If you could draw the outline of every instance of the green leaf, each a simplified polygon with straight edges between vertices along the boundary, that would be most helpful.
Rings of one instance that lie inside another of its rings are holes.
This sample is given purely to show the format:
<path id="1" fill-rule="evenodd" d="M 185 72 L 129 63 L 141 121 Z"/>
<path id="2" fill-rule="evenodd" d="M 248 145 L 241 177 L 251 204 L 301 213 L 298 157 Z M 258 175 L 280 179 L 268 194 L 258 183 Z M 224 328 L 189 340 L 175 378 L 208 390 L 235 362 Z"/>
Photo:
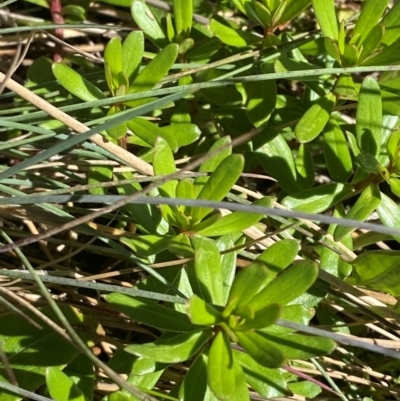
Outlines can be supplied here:
<path id="1" fill-rule="evenodd" d="M 160 26 L 158 22 L 149 8 L 145 3 L 140 0 L 133 0 L 131 4 L 131 13 L 134 20 L 138 27 L 144 32 L 145 36 L 155 44 L 160 47 L 166 46 L 167 41 L 165 35 Z"/>
<path id="2" fill-rule="evenodd" d="M 57 369 L 62 369 L 79 355 L 78 350 L 71 344 L 63 339 L 47 325 L 43 325 L 41 329 L 33 326 L 30 322 L 13 313 L 3 313 L 0 317 L 0 341 L 2 345 L 2 351 L 7 357 L 9 368 L 13 372 L 20 387 L 29 391 L 34 391 L 45 383 L 45 375 L 47 367 L 53 367 Z M 97 341 L 94 332 L 93 324 L 76 309 L 63 305 L 61 310 L 84 341 L 90 340 Z M 20 401 L 21 396 L 1 390 L 1 401 Z M 0 364 L 0 382 L 9 382 L 8 372 L 4 364 Z M 56 321 L 57 317 L 52 313 L 50 307 L 39 309 L 52 320 Z"/>
<path id="3" fill-rule="evenodd" d="M 261 396 L 268 399 L 271 399 L 283 396 L 287 394 L 287 386 L 285 378 L 279 369 L 270 369 L 260 365 L 246 353 L 238 350 L 233 350 L 234 357 L 238 360 L 245 374 L 247 381 L 252 388 Z"/>
<path id="4" fill-rule="evenodd" d="M 314 311 L 308 307 L 298 304 L 293 304 L 284 306 L 281 314 L 280 319 L 302 325 L 308 325 L 311 319 L 314 317 L 315 311 Z M 296 330 L 274 324 L 263 329 L 262 332 L 276 334 L 278 335 L 292 333 L 296 332 Z"/>
<path id="5" fill-rule="evenodd" d="M 248 353 L 254 360 L 263 366 L 272 369 L 281 367 L 286 361 L 286 359 L 282 352 L 277 348 L 276 348 L 272 342 L 267 340 L 257 332 L 251 331 L 246 332 L 235 332 L 240 344 Z"/>
<path id="6" fill-rule="evenodd" d="M 282 306 L 278 304 L 270 304 L 256 311 L 252 317 L 248 317 L 244 316 L 240 319 L 241 315 L 240 308 L 234 311 L 234 316 L 239 318 L 237 323 L 232 329 L 236 331 L 243 331 L 261 329 L 265 328 L 274 324 L 281 314 L 282 310 Z"/>
<path id="7" fill-rule="evenodd" d="M 297 298 L 309 289 L 316 279 L 318 275 L 318 266 L 316 263 L 306 260 L 305 260 L 286 269 L 281 273 L 264 289 L 257 294 L 248 302 L 248 306 L 255 311 L 257 311 L 269 304 L 278 303 L 282 305 L 285 305 Z"/>
<path id="8" fill-rule="evenodd" d="M 329 248 L 324 246 L 322 249 L 320 259 L 320 268 L 337 277 L 341 278 L 345 277 L 349 275 L 351 271 L 351 265 L 342 260 L 339 254 L 335 251 Z M 342 204 L 338 204 L 333 214 L 334 217 L 342 218 L 345 217 L 345 212 Z M 349 249 L 352 250 L 353 246 L 353 241 L 350 235 L 347 237 L 343 238 L 341 242 Z M 328 234 L 333 235 L 337 226 L 336 224 L 331 224 L 327 230 Z"/>
<path id="9" fill-rule="evenodd" d="M 127 131 L 127 126 L 125 122 L 122 123 L 114 126 L 108 129 L 107 128 L 107 133 L 109 136 L 115 140 L 121 139 L 122 138 L 126 135 Z M 121 110 L 119 106 L 114 105 L 108 110 L 107 115 L 108 116 L 116 115 L 121 112 Z"/>
<path id="10" fill-rule="evenodd" d="M 190 320 L 193 324 L 200 325 L 214 325 L 218 323 L 222 318 L 221 313 L 216 310 L 213 306 L 206 302 L 201 298 L 194 294 L 189 300 L 187 304 L 187 313 Z"/>
<path id="11" fill-rule="evenodd" d="M 134 238 L 120 237 L 120 242 L 126 245 L 141 257 L 146 257 L 160 253 L 166 249 L 167 249 L 171 241 L 171 236 L 161 235 L 139 235 Z"/>
<path id="12" fill-rule="evenodd" d="M 400 251 L 390 250 L 379 250 L 375 251 L 368 251 L 360 255 L 352 262 L 353 268 L 353 273 L 351 277 L 345 280 L 351 284 L 363 286 L 378 291 L 388 292 L 394 296 L 400 296 Z"/>
<path id="13" fill-rule="evenodd" d="M 206 302 L 217 305 L 223 305 L 223 285 L 220 255 L 219 251 L 214 241 L 206 238 L 196 236 L 191 239 L 195 255 L 194 258 L 194 265 L 196 281 L 200 291 L 200 295 Z"/>
<path id="14" fill-rule="evenodd" d="M 297 172 L 293 156 L 292 151 L 284 138 L 281 134 L 276 135 L 267 142 L 254 154 L 266 172 L 278 181 L 281 188 L 288 193 L 298 192 L 303 188 L 302 184 L 297 181 Z"/>
<path id="15" fill-rule="evenodd" d="M 301 396 L 305 397 L 309 399 L 313 399 L 314 398 L 322 392 L 322 391 L 321 387 L 314 383 L 307 380 L 303 381 L 301 381 L 292 383 L 288 383 L 288 387 L 290 391 Z"/>
<path id="16" fill-rule="evenodd" d="M 365 60 L 362 64 L 362 66 L 388 65 L 396 64 L 400 63 L 400 38 L 390 45 L 382 49 L 377 55 L 373 55 Z"/>
<path id="17" fill-rule="evenodd" d="M 363 42 L 363 47 L 358 60 L 358 63 L 362 62 L 367 57 L 372 54 L 373 54 L 380 44 L 383 38 L 385 31 L 383 25 L 380 24 L 373 27 L 366 38 L 364 44 Z"/>
<path id="18" fill-rule="evenodd" d="M 240 378 L 241 368 L 237 361 L 234 359 L 230 344 L 229 339 L 223 331 L 219 331 L 213 341 L 209 353 L 208 365 L 207 366 L 208 382 L 211 389 L 218 399 L 222 401 L 229 401 L 235 399 L 235 394 L 238 390 L 238 384 L 240 384 Z M 248 395 L 243 400 L 249 399 Z"/>
<path id="19" fill-rule="evenodd" d="M 372 28 L 378 25 L 379 20 L 386 9 L 389 2 L 389 0 L 383 0 L 379 1 L 371 0 L 365 0 L 362 7 L 361 12 L 357 20 L 353 31 L 352 36 L 360 35 L 360 39 L 358 41 L 359 44 L 363 44 L 368 35 Z"/>
<path id="20" fill-rule="evenodd" d="M 254 10 L 257 16 L 261 26 L 264 28 L 268 28 L 271 24 L 271 14 L 268 8 L 267 8 L 261 3 L 257 1 L 253 1 L 253 4 Z"/>
<path id="21" fill-rule="evenodd" d="M 290 334 L 274 334 L 262 331 L 263 332 L 258 332 L 263 339 L 271 343 L 275 347 L 280 350 L 285 357 L 290 360 L 295 359 L 305 359 L 331 353 L 336 348 L 336 344 L 333 340 L 326 338 L 288 333 Z"/>
<path id="22" fill-rule="evenodd" d="M 330 175 L 335 182 L 346 182 L 352 173 L 352 161 L 345 135 L 337 123 L 333 120 L 331 120 L 326 127 L 323 138 L 324 154 L 327 165 Z"/>
<path id="23" fill-rule="evenodd" d="M 249 32 L 238 30 L 240 29 L 234 29 L 228 26 L 213 18 L 210 23 L 210 29 L 214 35 L 220 39 L 224 44 L 235 47 L 246 47 L 260 41 L 258 37 Z"/>
<path id="24" fill-rule="evenodd" d="M 400 148 L 399 146 L 400 142 L 400 131 L 394 131 L 396 132 L 392 133 L 388 139 L 386 147 L 387 147 L 387 152 L 389 159 L 392 164 L 399 158 Z"/>
<path id="25" fill-rule="evenodd" d="M 400 3 L 395 3 L 391 9 L 387 12 L 382 21 L 382 23 L 385 29 L 385 33 L 383 38 L 382 43 L 385 47 L 390 45 L 397 40 L 400 36 L 400 28 L 398 22 L 400 18 Z"/>
<path id="26" fill-rule="evenodd" d="M 236 276 L 230 291 L 227 307 L 224 312 L 225 316 L 230 315 L 228 311 L 231 307 L 230 304 L 234 301 L 234 307 L 239 307 L 245 305 L 247 305 L 250 300 L 266 287 L 268 283 L 269 273 L 267 268 L 263 264 L 256 261 L 246 268 L 240 271 Z"/>
<path id="27" fill-rule="evenodd" d="M 173 0 L 173 7 L 175 22 L 175 27 L 176 33 L 179 39 L 183 39 L 189 37 L 192 24 L 193 12 L 193 0 Z"/>
<path id="28" fill-rule="evenodd" d="M 133 217 L 144 233 L 164 235 L 169 232 L 169 226 L 167 222 L 163 219 L 159 208 L 153 205 L 143 204 L 144 205 L 132 204 L 127 204 L 124 208 L 128 211 L 129 215 Z M 140 188 L 136 188 L 132 185 L 124 185 L 118 187 L 118 194 L 129 195 L 137 192 Z M 124 173 L 125 178 L 132 179 L 133 175 Z"/>
<path id="29" fill-rule="evenodd" d="M 66 90 L 82 100 L 89 102 L 102 99 L 105 99 L 105 95 L 95 86 L 78 73 L 68 66 L 60 63 L 56 63 L 52 65 L 52 70 L 54 75 L 58 81 Z"/>
<path id="30" fill-rule="evenodd" d="M 339 99 L 349 99 L 354 100 L 358 97 L 353 79 L 351 75 L 347 74 L 341 74 L 336 82 L 335 86 L 334 87 L 333 92 L 337 97 Z"/>
<path id="31" fill-rule="evenodd" d="M 173 151 L 176 151 L 178 148 L 175 138 L 171 135 L 165 135 L 166 131 L 159 127 L 155 124 L 143 118 L 134 118 L 127 123 L 128 128 L 138 137 L 149 145 L 154 146 L 158 137 L 165 139 Z"/>
<path id="32" fill-rule="evenodd" d="M 172 147 L 173 151 L 175 152 L 181 147 L 189 145 L 198 140 L 201 134 L 201 131 L 197 125 L 188 123 L 181 123 L 177 124 L 173 124 L 160 128 L 160 136 L 167 140 L 170 144 L 175 143 L 176 147 Z"/>
<path id="33" fill-rule="evenodd" d="M 350 210 L 345 217 L 348 219 L 360 221 L 365 221 L 375 210 L 379 206 L 381 199 L 379 185 L 375 185 L 371 184 L 365 189 Z M 339 241 L 349 234 L 355 230 L 355 228 L 339 226 L 335 229 L 334 236 L 335 241 Z"/>
<path id="34" fill-rule="evenodd" d="M 297 156 L 295 160 L 295 164 L 300 177 L 302 177 L 304 182 L 304 187 L 312 187 L 314 183 L 314 173 L 315 175 L 314 167 L 313 158 L 308 146 L 305 144 L 301 144 L 298 150 Z"/>
<path id="35" fill-rule="evenodd" d="M 271 114 L 275 108 L 277 96 L 277 90 L 275 81 L 271 80 L 266 80 L 268 81 L 254 82 L 244 84 L 247 96 L 246 113 L 253 126 L 258 127 L 267 122 Z"/>
<path id="36" fill-rule="evenodd" d="M 356 159 L 360 167 L 364 172 L 368 173 L 377 174 L 379 170 L 380 166 L 379 163 L 375 157 L 371 154 L 363 152 L 362 152 L 358 155 L 357 155 Z"/>
<path id="37" fill-rule="evenodd" d="M 321 133 L 328 121 L 335 105 L 336 98 L 334 94 L 330 92 L 325 96 L 319 99 L 306 111 L 297 124 L 295 128 L 295 134 L 298 141 L 302 143 L 310 142 L 314 139 Z"/>
<path id="38" fill-rule="evenodd" d="M 270 272 L 268 278 L 269 280 L 291 265 L 298 253 L 299 248 L 299 244 L 297 240 L 291 240 L 287 239 L 285 240 L 281 240 L 272 245 L 265 250 L 259 255 L 255 261 L 255 263 L 263 264 L 267 267 Z"/>
<path id="39" fill-rule="evenodd" d="M 128 92 L 129 93 L 137 93 L 151 90 L 167 73 L 177 58 L 179 46 L 176 44 L 169 44 L 161 50 L 154 59 L 152 59 L 136 78 L 132 83 Z M 145 4 L 136 0 L 133 4 Z M 128 103 L 132 108 L 131 102 Z"/>
<path id="40" fill-rule="evenodd" d="M 389 184 L 392 192 L 398 197 L 400 197 L 400 180 L 396 178 L 391 177 L 389 180 Z"/>
<path id="41" fill-rule="evenodd" d="M 167 175 L 175 173 L 176 170 L 174 157 L 171 149 L 168 143 L 162 137 L 158 137 L 155 142 L 153 161 L 153 166 L 155 175 Z M 159 188 L 160 192 L 161 192 L 167 196 L 173 198 L 175 197 L 177 182 L 176 180 L 170 180 L 162 184 Z"/>
<path id="42" fill-rule="evenodd" d="M 105 48 L 104 55 L 104 62 L 107 63 L 110 69 L 112 80 L 112 85 L 108 87 L 111 90 L 119 88 L 118 75 L 122 70 L 122 45 L 120 39 L 114 36 L 108 43 Z"/>
<path id="43" fill-rule="evenodd" d="M 244 230 L 247 228 L 252 226 L 265 216 L 262 214 L 251 213 L 251 214 L 244 212 L 234 212 L 225 216 L 224 216 L 212 224 L 202 230 L 197 232 L 199 235 L 208 236 L 219 236 L 233 234 Z M 253 202 L 253 205 L 272 207 L 273 203 L 273 199 L 269 197 L 265 197 L 260 199 Z"/>
<path id="44" fill-rule="evenodd" d="M 393 200 L 383 193 L 381 193 L 381 202 L 377 208 L 377 212 L 381 221 L 384 226 L 396 228 L 400 227 L 400 206 Z M 400 236 L 392 237 L 400 243 Z"/>
<path id="45" fill-rule="evenodd" d="M 85 354 L 81 354 L 70 363 L 67 366 L 63 371 L 64 373 L 68 375 L 79 388 L 85 396 L 87 400 L 93 400 L 94 392 L 95 376 L 93 363 Z"/>
<path id="46" fill-rule="evenodd" d="M 129 34 L 124 41 L 122 47 L 122 70 L 128 79 L 129 83 L 131 83 L 137 75 L 143 57 L 144 51 L 144 37 L 143 32 L 139 30 L 136 30 L 129 33 Z"/>
<path id="47" fill-rule="evenodd" d="M 347 184 L 339 184 L 327 184 L 314 188 L 308 189 L 284 198 L 282 204 L 288 208 L 294 210 L 311 213 L 320 213 L 328 209 L 344 199 L 345 198 L 352 193 L 352 186 Z"/>
<path id="48" fill-rule="evenodd" d="M 195 360 L 190 367 L 188 371 L 184 376 L 181 384 L 179 390 L 179 401 L 205 401 L 205 397 L 207 390 L 207 359 L 203 352 Z"/>
<path id="49" fill-rule="evenodd" d="M 203 348 L 204 344 L 209 340 L 212 335 L 212 330 L 201 330 L 203 331 L 198 331 L 181 334 L 179 334 L 173 337 L 144 344 L 132 344 L 124 348 L 125 351 L 138 356 L 152 359 L 158 362 L 167 363 L 177 363 L 186 361 Z"/>
<path id="50" fill-rule="evenodd" d="M 300 14 L 311 4 L 311 0 L 287 0 L 282 2 L 280 7 L 276 11 L 273 16 L 273 20 L 272 25 L 276 26 L 285 24 L 287 22 L 292 20 Z"/>
<path id="51" fill-rule="evenodd" d="M 359 51 L 358 47 L 354 44 L 351 43 L 347 44 L 347 42 L 344 46 L 344 50 L 341 59 L 342 57 L 342 63 L 344 67 L 351 67 L 356 65 L 357 61 L 359 58 Z"/>
<path id="52" fill-rule="evenodd" d="M 215 170 L 222 161 L 232 153 L 231 140 L 230 136 L 224 136 L 216 141 L 211 147 L 207 153 L 207 159 L 203 162 L 199 168 L 199 172 L 214 172 Z M 194 181 L 195 190 L 196 196 L 203 189 L 204 183 L 208 181 L 209 177 L 196 177 Z"/>
<path id="53" fill-rule="evenodd" d="M 184 332 L 196 330 L 196 326 L 193 326 L 186 315 L 164 305 L 148 300 L 134 298 L 123 294 L 115 293 L 105 294 L 104 297 L 109 304 L 134 320 L 155 328 L 175 332 Z"/>
<path id="54" fill-rule="evenodd" d="M 168 249 L 170 252 L 180 257 L 184 257 L 191 258 L 195 255 L 194 254 L 189 237 L 185 233 L 181 233 L 176 236 L 172 239 Z"/>
<path id="55" fill-rule="evenodd" d="M 382 101 L 380 93 L 380 88 L 377 82 L 371 77 L 366 77 L 363 82 L 360 90 L 356 121 L 356 135 L 358 144 L 360 149 L 375 156 L 379 155 L 382 135 Z"/>
<path id="56" fill-rule="evenodd" d="M 238 154 L 233 154 L 222 160 L 210 177 L 206 182 L 198 194 L 197 199 L 220 201 L 224 198 L 238 179 L 243 170 L 244 162 L 243 156 Z M 206 208 L 194 207 L 192 213 L 193 224 L 200 221 L 213 210 L 210 208 Z"/>
<path id="57" fill-rule="evenodd" d="M 339 35 L 339 26 L 337 17 L 337 13 L 335 8 L 335 4 L 334 0 L 312 0 L 312 5 L 319 25 L 325 37 L 328 37 L 334 40 L 338 41 Z"/>
<path id="58" fill-rule="evenodd" d="M 90 166 L 88 173 L 88 184 L 90 185 L 97 184 L 105 182 L 109 182 L 112 180 L 113 172 L 113 168 L 108 166 Z M 93 188 L 89 189 L 89 193 L 95 195 L 102 195 L 106 194 L 107 190 L 108 189 L 100 187 L 98 188 Z"/>
<path id="59" fill-rule="evenodd" d="M 64 373 L 60 370 L 51 366 L 46 369 L 46 384 L 51 397 L 56 401 L 87 401 L 84 395 L 77 385 Z"/>

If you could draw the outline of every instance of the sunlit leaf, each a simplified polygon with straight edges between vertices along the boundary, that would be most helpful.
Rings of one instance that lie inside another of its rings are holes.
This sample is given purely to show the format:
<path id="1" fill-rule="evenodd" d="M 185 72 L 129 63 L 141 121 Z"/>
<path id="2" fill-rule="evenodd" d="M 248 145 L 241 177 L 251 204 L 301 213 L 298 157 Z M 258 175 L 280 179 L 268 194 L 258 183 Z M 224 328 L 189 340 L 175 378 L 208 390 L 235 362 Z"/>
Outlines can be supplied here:
<path id="1" fill-rule="evenodd" d="M 126 352 L 142 357 L 150 358 L 156 361 L 164 363 L 179 363 L 187 360 L 200 350 L 211 336 L 212 334 L 211 330 L 201 330 L 203 331 L 198 331 L 181 334 L 175 336 L 167 339 L 163 339 L 144 344 L 133 344 L 129 345 L 124 348 Z"/>
<path id="2" fill-rule="evenodd" d="M 117 293 L 111 293 L 104 296 L 107 302 L 112 305 L 117 309 L 134 320 L 156 328 L 175 332 L 190 331 L 196 330 L 196 326 L 193 326 L 185 314 L 178 312 L 171 308 L 146 299 L 140 299 Z"/>
<path id="3" fill-rule="evenodd" d="M 105 95 L 95 86 L 78 73 L 71 68 L 64 64 L 59 63 L 55 63 L 52 68 L 54 75 L 61 85 L 68 91 L 80 99 L 88 102 L 106 98 Z"/>
<path id="4" fill-rule="evenodd" d="M 84 395 L 77 385 L 64 373 L 60 370 L 51 366 L 46 369 L 46 384 L 51 397 L 56 401 L 87 401 Z"/>

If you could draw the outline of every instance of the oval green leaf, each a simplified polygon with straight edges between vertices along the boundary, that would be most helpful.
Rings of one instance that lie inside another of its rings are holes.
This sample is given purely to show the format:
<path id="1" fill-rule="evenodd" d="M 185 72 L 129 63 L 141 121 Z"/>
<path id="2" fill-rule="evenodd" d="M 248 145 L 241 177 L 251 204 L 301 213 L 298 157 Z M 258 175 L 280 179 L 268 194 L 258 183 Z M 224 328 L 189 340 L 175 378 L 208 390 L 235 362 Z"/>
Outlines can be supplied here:
<path id="1" fill-rule="evenodd" d="M 282 204 L 292 210 L 311 213 L 320 213 L 335 205 L 352 193 L 352 186 L 347 184 L 327 184 L 314 188 L 308 189 L 284 198 Z"/>
<path id="2" fill-rule="evenodd" d="M 104 297 L 108 303 L 134 320 L 155 328 L 175 332 L 183 332 L 196 330 L 197 327 L 192 325 L 186 315 L 166 306 L 157 303 L 149 300 L 141 299 L 137 299 L 123 294 L 115 293 L 111 293 L 104 296 Z"/>
<path id="3" fill-rule="evenodd" d="M 306 143 L 311 141 L 317 137 L 321 133 L 328 121 L 335 105 L 336 96 L 331 92 L 319 99 L 306 111 L 297 124 L 295 128 L 295 134 L 298 141 L 302 143 Z"/>
<path id="4" fill-rule="evenodd" d="M 212 335 L 212 330 L 202 330 L 188 333 L 180 334 L 171 338 L 159 340 L 144 344 L 133 344 L 125 347 L 124 350 L 127 352 L 138 356 L 152 359 L 158 362 L 167 363 L 176 363 L 183 362 L 189 359 L 200 350 Z"/>
<path id="5" fill-rule="evenodd" d="M 74 383 L 70 377 L 69 377 L 59 369 L 54 367 L 48 367 L 46 370 L 46 384 L 51 397 L 56 401 L 87 401 L 84 395 L 78 386 Z"/>
<path id="6" fill-rule="evenodd" d="M 105 99 L 105 95 L 96 86 L 91 83 L 78 73 L 68 66 L 64 64 L 59 63 L 55 63 L 52 67 L 53 74 L 61 85 L 68 91 L 80 99 L 88 102 L 103 99 Z"/>

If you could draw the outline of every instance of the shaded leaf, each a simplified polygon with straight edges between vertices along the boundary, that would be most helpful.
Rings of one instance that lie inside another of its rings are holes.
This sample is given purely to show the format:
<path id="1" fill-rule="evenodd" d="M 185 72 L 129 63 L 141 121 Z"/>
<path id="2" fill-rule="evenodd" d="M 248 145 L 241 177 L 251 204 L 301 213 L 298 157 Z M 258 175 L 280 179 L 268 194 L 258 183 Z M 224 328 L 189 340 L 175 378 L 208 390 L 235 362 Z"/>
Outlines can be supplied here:
<path id="1" fill-rule="evenodd" d="M 246 83 L 244 86 L 247 94 L 246 113 L 249 119 L 254 125 L 256 128 L 267 122 L 275 107 L 277 94 L 276 83 L 272 80 L 266 80 L 266 81 Z"/>
<path id="2" fill-rule="evenodd" d="M 251 331 L 246 332 L 235 332 L 240 344 L 254 360 L 263 366 L 270 368 L 279 368 L 285 363 L 286 359 L 282 352 L 277 348 L 274 345 L 271 341 L 267 340 L 257 332 Z"/>
<path id="3" fill-rule="evenodd" d="M 384 291 L 396 296 L 400 296 L 400 251 L 390 250 L 378 250 L 376 251 L 368 251 L 360 255 L 352 262 L 353 268 L 353 275 L 346 280 L 347 281 L 352 284 L 358 285 L 373 289 L 376 291 Z"/>
<path id="4" fill-rule="evenodd" d="M 274 398 L 286 395 L 287 393 L 287 386 L 285 378 L 279 369 L 269 369 L 259 364 L 245 352 L 233 350 L 234 357 L 238 360 L 245 374 L 247 381 L 256 392 L 263 397 L 268 398 Z"/>
<path id="5" fill-rule="evenodd" d="M 332 121 L 326 126 L 323 138 L 324 154 L 327 165 L 330 175 L 335 182 L 346 182 L 352 172 L 352 161 L 348 145 L 344 133 L 336 122 Z"/>

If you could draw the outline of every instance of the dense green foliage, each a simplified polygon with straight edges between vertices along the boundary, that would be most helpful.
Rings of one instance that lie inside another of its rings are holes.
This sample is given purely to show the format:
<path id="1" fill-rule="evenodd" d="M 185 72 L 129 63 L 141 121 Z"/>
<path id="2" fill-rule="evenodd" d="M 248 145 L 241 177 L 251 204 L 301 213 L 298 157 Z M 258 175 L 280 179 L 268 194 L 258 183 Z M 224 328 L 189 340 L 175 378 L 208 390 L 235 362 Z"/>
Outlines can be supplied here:
<path id="1" fill-rule="evenodd" d="M 54 63 L 43 53 L 26 70 L 25 87 L 71 116 L 61 116 L 33 98 L 15 96 L 16 88 L 0 96 L 0 151 L 5 161 L 0 167 L 0 207 L 2 247 L 1 281 L 20 279 L 24 285 L 0 291 L 0 401 L 14 401 L 40 394 L 58 401 L 132 401 L 136 400 L 231 401 L 297 396 L 308 399 L 377 400 L 397 399 L 400 353 L 394 350 L 400 321 L 396 299 L 400 294 L 400 207 L 397 200 L 400 195 L 400 2 L 393 6 L 386 0 L 364 0 L 360 9 L 348 9 L 332 0 L 172 0 L 166 3 L 138 0 L 105 0 L 93 3 L 64 1 L 61 16 L 74 32 L 85 32 L 92 13 L 105 10 L 125 18 L 104 43 L 103 59 L 79 50 L 61 54 L 62 60 Z M 24 0 L 24 9 L 46 14 L 49 4 L 45 0 Z M 20 26 L 0 29 L 2 37 L 22 32 L 24 23 L 33 32 L 40 22 L 23 21 Z M 33 310 L 16 303 L 23 293 L 40 314 L 32 322 Z M 49 235 L 23 242 L 36 226 Z M 31 287 L 28 280 L 42 281 L 49 287 Z M 102 18 L 92 29 L 106 30 Z M 380 226 L 367 223 L 379 219 Z M 39 27 L 46 29 L 47 19 Z"/>

